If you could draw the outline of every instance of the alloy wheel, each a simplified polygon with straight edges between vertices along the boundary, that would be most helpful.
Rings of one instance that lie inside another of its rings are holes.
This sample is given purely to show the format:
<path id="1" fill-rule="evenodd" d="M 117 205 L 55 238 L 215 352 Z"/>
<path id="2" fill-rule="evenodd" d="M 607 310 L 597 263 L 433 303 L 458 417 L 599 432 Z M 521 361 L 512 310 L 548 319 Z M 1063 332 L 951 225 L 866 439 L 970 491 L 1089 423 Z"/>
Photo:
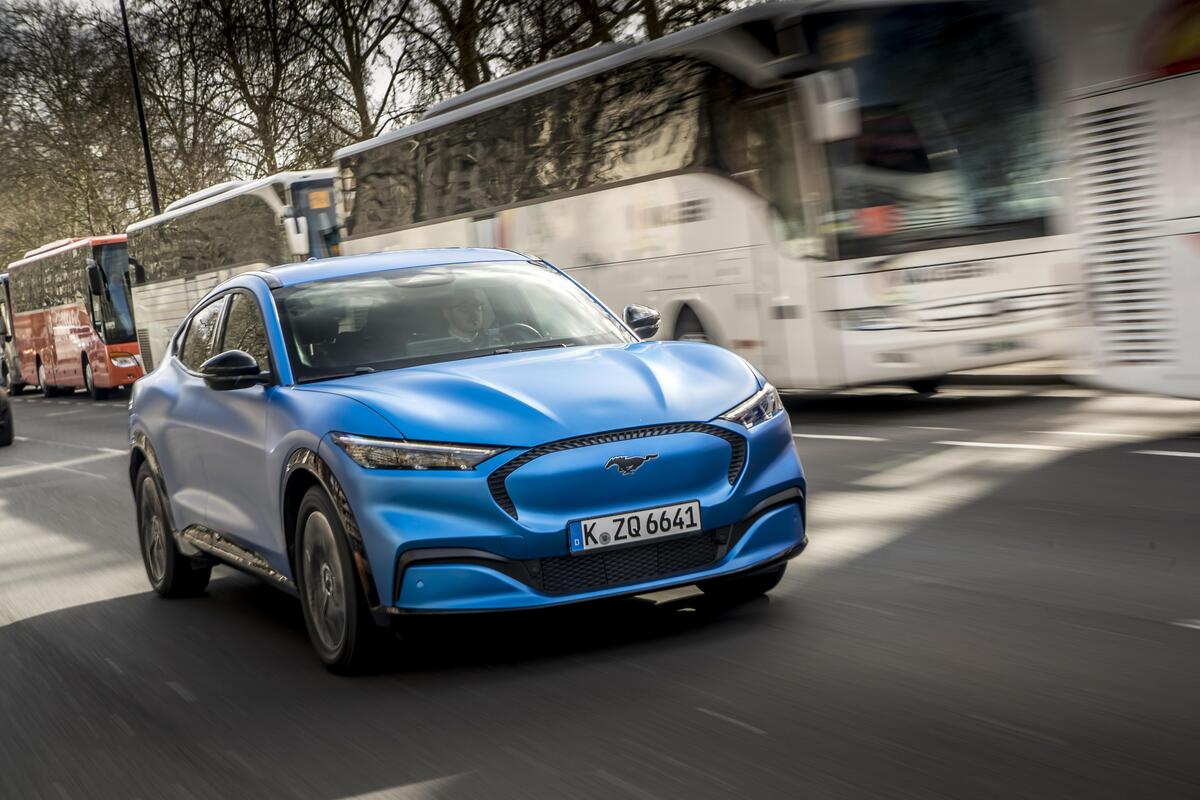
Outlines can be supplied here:
<path id="1" fill-rule="evenodd" d="M 152 478 L 147 477 L 143 481 L 140 494 L 142 499 L 140 512 L 141 516 L 140 527 L 147 567 L 149 571 L 151 580 L 156 586 L 160 585 L 165 577 L 167 566 L 167 548 L 166 533 L 159 507 L 157 491 Z"/>
<path id="2" fill-rule="evenodd" d="M 342 562 L 329 521 L 321 511 L 313 511 L 306 520 L 303 533 L 302 569 L 307 608 L 314 629 L 322 645 L 331 652 L 338 650 L 345 639 L 347 624 L 347 595 Z"/>

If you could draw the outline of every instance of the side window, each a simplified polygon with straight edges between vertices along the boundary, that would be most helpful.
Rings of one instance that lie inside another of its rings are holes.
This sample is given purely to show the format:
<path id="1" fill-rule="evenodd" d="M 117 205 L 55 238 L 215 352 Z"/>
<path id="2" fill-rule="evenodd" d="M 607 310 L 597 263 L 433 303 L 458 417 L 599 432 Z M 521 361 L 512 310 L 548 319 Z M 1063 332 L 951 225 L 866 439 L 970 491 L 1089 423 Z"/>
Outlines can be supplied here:
<path id="1" fill-rule="evenodd" d="M 264 325 L 256 299 L 251 295 L 241 292 L 232 295 L 231 304 L 227 317 L 220 352 L 231 350 L 242 350 L 255 358 L 261 369 L 265 371 L 270 369 L 270 353 Z"/>
<path id="2" fill-rule="evenodd" d="M 186 368 L 197 373 L 200 367 L 213 353 L 213 346 L 221 311 L 225 303 L 225 298 L 220 298 L 204 308 L 192 317 L 182 343 L 182 348 L 179 358 Z"/>

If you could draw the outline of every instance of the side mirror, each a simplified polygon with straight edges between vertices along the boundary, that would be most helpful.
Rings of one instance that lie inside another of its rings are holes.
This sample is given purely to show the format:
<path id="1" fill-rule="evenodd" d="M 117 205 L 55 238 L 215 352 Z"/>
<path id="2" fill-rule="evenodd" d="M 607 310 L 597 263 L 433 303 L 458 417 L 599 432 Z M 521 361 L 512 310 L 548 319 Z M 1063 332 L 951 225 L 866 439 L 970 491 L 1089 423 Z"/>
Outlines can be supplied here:
<path id="1" fill-rule="evenodd" d="M 822 70 L 795 80 L 803 103 L 810 136 L 816 142 L 831 142 L 854 138 L 860 134 L 862 122 L 857 82 L 853 69 L 845 68 L 836 70 Z"/>
<path id="2" fill-rule="evenodd" d="M 97 296 L 103 296 L 106 290 L 104 277 L 97 263 L 89 258 L 86 267 L 86 271 L 89 289 L 92 295 Z"/>
<path id="3" fill-rule="evenodd" d="M 287 206 L 282 215 L 290 252 L 296 259 L 302 259 L 308 256 L 310 248 L 309 244 L 307 219 L 295 211 L 293 207 Z"/>
<path id="4" fill-rule="evenodd" d="M 632 304 L 625 307 L 623 314 L 626 324 L 643 340 L 652 338 L 658 333 L 661 319 L 658 311 L 645 306 Z"/>
<path id="5" fill-rule="evenodd" d="M 254 357 L 244 351 L 230 350 L 211 357 L 201 365 L 200 372 L 207 386 L 215 391 L 226 391 L 247 388 L 257 385 L 263 385 L 270 382 L 270 373 L 262 371 Z"/>

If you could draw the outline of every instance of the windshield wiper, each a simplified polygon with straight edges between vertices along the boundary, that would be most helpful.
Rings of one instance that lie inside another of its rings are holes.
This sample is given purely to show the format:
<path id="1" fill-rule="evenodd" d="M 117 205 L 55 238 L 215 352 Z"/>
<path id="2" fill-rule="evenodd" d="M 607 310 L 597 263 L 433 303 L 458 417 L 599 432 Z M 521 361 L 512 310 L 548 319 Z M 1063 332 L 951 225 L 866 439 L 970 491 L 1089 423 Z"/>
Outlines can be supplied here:
<path id="1" fill-rule="evenodd" d="M 299 383 L 305 383 L 339 379 L 375 373 L 376 368 L 368 366 L 360 366 L 351 371 L 339 373 L 324 374 L 299 381 Z"/>
<path id="2" fill-rule="evenodd" d="M 501 348 L 491 351 L 491 355 L 505 354 L 516 352 L 524 352 L 545 349 L 553 349 L 571 347 L 574 343 L 566 342 L 553 342 L 553 343 L 531 344 L 533 345 Z"/>

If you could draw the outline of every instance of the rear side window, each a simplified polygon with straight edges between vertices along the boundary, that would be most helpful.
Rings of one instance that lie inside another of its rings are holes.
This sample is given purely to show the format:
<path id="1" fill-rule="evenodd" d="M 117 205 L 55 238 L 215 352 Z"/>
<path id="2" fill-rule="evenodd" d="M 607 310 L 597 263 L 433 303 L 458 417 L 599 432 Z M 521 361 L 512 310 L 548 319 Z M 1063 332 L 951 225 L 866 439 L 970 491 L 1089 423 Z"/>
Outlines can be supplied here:
<path id="1" fill-rule="evenodd" d="M 221 310 L 226 302 L 224 297 L 213 302 L 198 312 L 192 317 L 182 343 L 182 348 L 179 358 L 186 368 L 197 373 L 200 367 L 212 354 Z"/>
<path id="2" fill-rule="evenodd" d="M 270 354 L 264 325 L 257 302 L 253 296 L 239 292 L 232 295 L 230 308 L 227 315 L 222 343 L 219 351 L 241 350 L 254 357 L 263 371 L 270 370 Z"/>

